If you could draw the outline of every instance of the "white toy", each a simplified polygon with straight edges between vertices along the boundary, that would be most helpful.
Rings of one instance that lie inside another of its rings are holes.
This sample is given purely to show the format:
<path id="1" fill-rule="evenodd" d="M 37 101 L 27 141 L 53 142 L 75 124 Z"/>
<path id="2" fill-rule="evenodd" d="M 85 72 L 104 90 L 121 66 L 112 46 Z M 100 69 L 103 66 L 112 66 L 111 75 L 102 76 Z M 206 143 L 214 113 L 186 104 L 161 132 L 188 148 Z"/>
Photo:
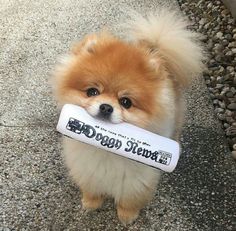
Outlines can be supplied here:
<path id="1" fill-rule="evenodd" d="M 176 167 L 179 157 L 180 149 L 179 144 L 175 141 L 150 132 L 130 124 L 124 122 L 119 124 L 115 124 L 97 119 L 91 116 L 82 108 L 76 105 L 66 104 L 62 109 L 57 127 L 57 130 L 63 134 L 72 138 L 108 151 L 122 156 L 167 172 L 172 172 Z"/>

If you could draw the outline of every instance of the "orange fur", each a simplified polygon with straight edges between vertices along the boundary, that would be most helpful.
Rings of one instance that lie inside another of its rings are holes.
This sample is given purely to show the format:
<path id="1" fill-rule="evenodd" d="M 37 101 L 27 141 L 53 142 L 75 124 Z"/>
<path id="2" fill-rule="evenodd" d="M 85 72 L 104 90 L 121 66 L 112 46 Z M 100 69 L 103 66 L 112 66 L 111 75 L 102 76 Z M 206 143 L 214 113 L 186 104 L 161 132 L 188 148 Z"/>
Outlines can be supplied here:
<path id="1" fill-rule="evenodd" d="M 97 195 L 93 195 L 88 192 L 84 191 L 83 192 L 83 197 L 82 201 L 83 209 L 86 210 L 93 210 L 97 209 L 101 207 L 104 199 L 104 197 L 100 195 L 99 196 Z"/>
<path id="2" fill-rule="evenodd" d="M 155 94 L 162 88 L 162 83 L 165 78 L 167 78 L 167 73 L 163 68 L 155 69 L 149 61 L 152 55 L 147 53 L 146 50 L 140 48 L 116 39 L 110 35 L 105 34 L 101 34 L 97 36 L 94 35 L 86 37 L 85 39 L 72 49 L 74 55 L 74 59 L 69 70 L 65 73 L 63 77 L 57 79 L 56 88 L 56 93 L 59 101 L 74 103 L 78 104 L 81 106 L 85 107 L 90 103 L 87 102 L 86 89 L 94 86 L 100 89 L 103 97 L 109 97 L 113 100 L 115 105 L 118 101 L 118 98 L 122 96 L 122 94 L 131 98 L 134 106 L 129 111 L 134 114 L 142 111 L 145 116 L 149 118 L 153 116 L 158 116 L 160 119 L 165 117 L 164 111 Z M 96 43 L 93 48 L 88 48 L 88 50 L 83 50 L 83 46 L 86 46 L 87 41 L 96 39 Z M 77 98 L 78 101 L 73 102 L 72 98 Z M 145 127 L 147 121 L 143 121 L 144 123 L 142 127 Z M 157 62 L 161 62 L 160 58 Z M 80 101 L 79 99 L 85 99 Z"/>

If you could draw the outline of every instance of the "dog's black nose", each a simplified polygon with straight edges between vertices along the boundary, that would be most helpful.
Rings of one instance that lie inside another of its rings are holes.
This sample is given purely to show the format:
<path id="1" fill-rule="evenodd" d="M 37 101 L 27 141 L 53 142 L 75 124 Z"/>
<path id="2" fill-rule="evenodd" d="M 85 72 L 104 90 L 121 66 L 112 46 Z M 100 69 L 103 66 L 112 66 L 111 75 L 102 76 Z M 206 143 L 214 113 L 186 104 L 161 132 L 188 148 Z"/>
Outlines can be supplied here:
<path id="1" fill-rule="evenodd" d="M 110 116 L 113 111 L 113 107 L 111 105 L 107 104 L 101 104 L 99 110 L 100 108 L 100 114 L 105 117 L 106 117 Z"/>

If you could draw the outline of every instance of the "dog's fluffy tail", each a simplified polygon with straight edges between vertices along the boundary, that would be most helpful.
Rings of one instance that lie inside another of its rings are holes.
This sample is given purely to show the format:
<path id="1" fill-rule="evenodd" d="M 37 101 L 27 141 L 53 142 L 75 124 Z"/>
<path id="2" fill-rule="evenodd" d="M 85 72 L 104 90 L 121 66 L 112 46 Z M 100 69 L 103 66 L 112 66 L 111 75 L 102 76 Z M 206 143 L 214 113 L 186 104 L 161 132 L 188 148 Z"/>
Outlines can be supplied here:
<path id="1" fill-rule="evenodd" d="M 179 13 L 171 11 L 167 9 L 163 9 L 158 12 L 145 17 L 143 17 L 134 12 L 129 14 L 131 19 L 125 24 L 125 28 L 130 37 L 129 39 L 140 41 L 149 45 L 151 49 L 155 48 L 158 55 L 163 58 L 168 70 L 173 78 L 175 78 L 182 86 L 186 86 L 194 76 L 199 75 L 202 71 L 204 66 L 203 61 L 205 58 L 203 50 L 199 43 L 200 36 L 197 34 L 187 29 L 187 22 Z"/>

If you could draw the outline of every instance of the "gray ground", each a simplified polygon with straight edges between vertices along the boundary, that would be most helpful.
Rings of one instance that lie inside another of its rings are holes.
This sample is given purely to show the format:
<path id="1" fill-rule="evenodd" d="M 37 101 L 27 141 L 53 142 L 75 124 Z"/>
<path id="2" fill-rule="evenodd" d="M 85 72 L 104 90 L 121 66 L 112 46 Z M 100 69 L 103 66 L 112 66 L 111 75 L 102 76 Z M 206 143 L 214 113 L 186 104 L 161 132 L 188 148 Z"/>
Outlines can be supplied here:
<path id="1" fill-rule="evenodd" d="M 0 147 L 1 152 L 0 159 L 0 230 L 175 230 L 186 231 L 195 230 L 236 230 L 236 223 L 232 223 L 235 213 L 235 161 L 232 159 L 219 124 L 214 115 L 207 91 L 202 79 L 196 81 L 187 95 L 188 109 L 187 119 L 182 138 L 183 152 L 177 168 L 172 174 L 164 173 L 156 194 L 150 205 L 143 210 L 137 222 L 125 229 L 118 222 L 112 201 L 107 201 L 102 209 L 87 215 L 81 213 L 80 194 L 78 189 L 69 179 L 60 155 L 59 135 L 55 130 L 58 114 L 48 86 L 48 77 L 59 55 L 65 53 L 71 43 L 86 34 L 107 25 L 114 25 L 123 18 L 120 6 L 124 7 L 128 5 L 142 12 L 157 8 L 161 1 L 149 0 L 133 0 L 129 1 L 101 0 L 92 1 L 78 0 L 45 1 L 15 0 L 0 0 L 0 90 L 1 94 L 0 103 Z M 176 0 L 169 0 L 168 2 L 172 7 L 177 8 Z"/>

